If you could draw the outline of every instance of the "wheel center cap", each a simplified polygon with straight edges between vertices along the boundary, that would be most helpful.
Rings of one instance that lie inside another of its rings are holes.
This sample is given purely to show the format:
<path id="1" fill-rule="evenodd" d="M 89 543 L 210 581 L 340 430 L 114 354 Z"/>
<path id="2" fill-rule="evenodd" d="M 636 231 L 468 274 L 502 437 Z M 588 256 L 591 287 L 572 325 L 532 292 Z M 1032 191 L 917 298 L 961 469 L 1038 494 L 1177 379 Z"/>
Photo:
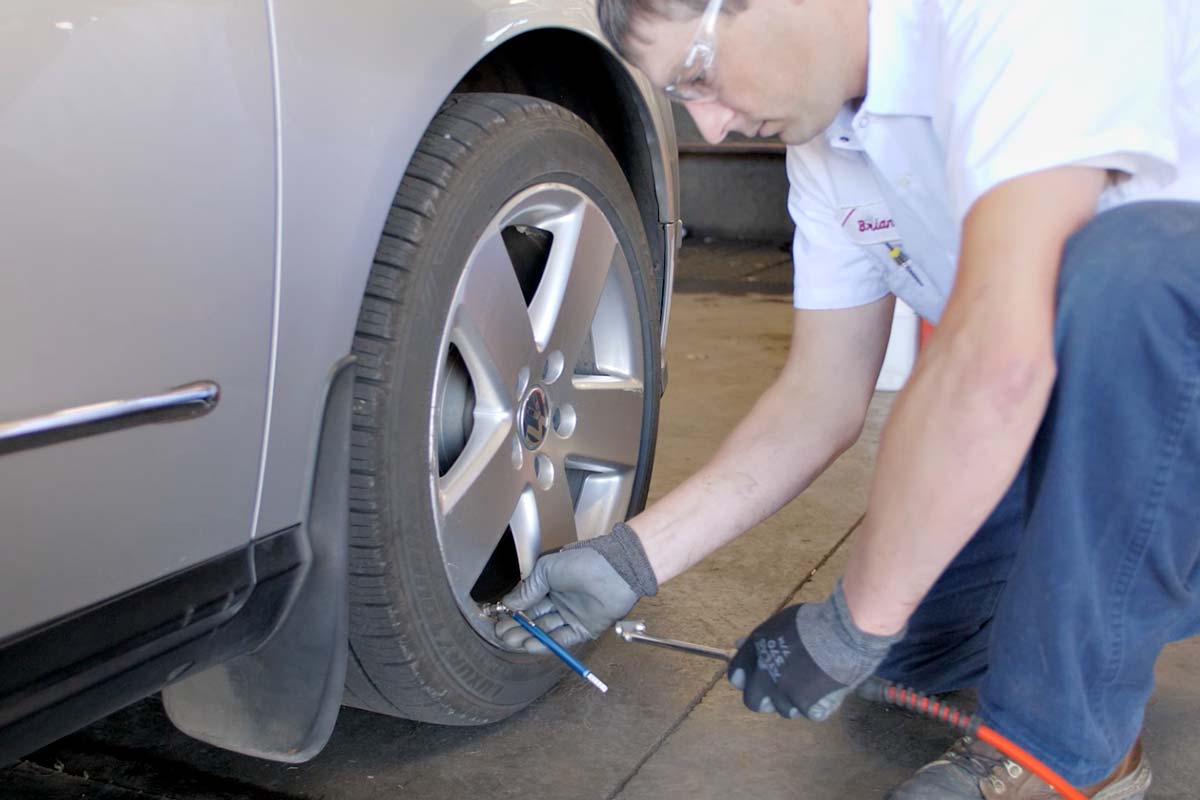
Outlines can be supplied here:
<path id="1" fill-rule="evenodd" d="M 520 418 L 520 434 L 523 445 L 530 450 L 537 450 L 545 441 L 548 429 L 549 409 L 548 397 L 543 389 L 535 386 L 528 394 L 522 404 Z"/>

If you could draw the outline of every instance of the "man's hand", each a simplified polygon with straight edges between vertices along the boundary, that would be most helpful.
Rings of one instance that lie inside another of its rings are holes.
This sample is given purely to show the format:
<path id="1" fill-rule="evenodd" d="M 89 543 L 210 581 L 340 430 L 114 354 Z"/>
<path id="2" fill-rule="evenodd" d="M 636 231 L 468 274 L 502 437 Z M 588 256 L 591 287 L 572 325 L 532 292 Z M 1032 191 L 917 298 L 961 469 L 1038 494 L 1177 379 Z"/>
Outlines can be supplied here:
<path id="1" fill-rule="evenodd" d="M 658 583 L 636 533 L 625 524 L 617 524 L 609 534 L 575 543 L 539 558 L 532 572 L 502 603 L 510 609 L 523 612 L 560 644 L 569 647 L 597 637 L 627 614 L 640 597 L 657 594 Z M 508 647 L 534 653 L 545 653 L 547 649 L 509 617 L 497 623 L 496 636 Z"/>
<path id="2" fill-rule="evenodd" d="M 752 712 L 778 712 L 784 718 L 806 717 L 815 721 L 823 721 L 839 708 L 845 696 L 874 673 L 892 645 L 903 637 L 903 631 L 891 636 L 878 636 L 860 631 L 851 617 L 839 582 L 834 592 L 824 603 L 792 606 L 765 621 L 743 642 L 729 666 L 728 673 L 731 684 L 744 691 L 744 703 Z"/>

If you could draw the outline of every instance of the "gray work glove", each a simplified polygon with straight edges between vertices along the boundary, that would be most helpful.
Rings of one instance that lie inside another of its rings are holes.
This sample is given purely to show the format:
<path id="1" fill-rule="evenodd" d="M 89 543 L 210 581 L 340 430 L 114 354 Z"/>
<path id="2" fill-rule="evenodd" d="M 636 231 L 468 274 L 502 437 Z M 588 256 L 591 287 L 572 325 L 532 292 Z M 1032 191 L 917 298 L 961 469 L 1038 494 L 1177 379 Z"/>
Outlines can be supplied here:
<path id="1" fill-rule="evenodd" d="M 796 605 L 779 612 L 757 627 L 740 646 L 728 669 L 729 682 L 742 691 L 744 703 L 752 712 L 777 712 L 785 718 L 805 717 L 815 721 L 825 720 L 839 708 L 846 695 L 872 675 L 883 661 L 891 646 L 903 638 L 904 631 L 891 636 L 878 636 L 861 631 L 852 619 L 839 581 L 833 594 L 822 603 Z"/>
<path id="2" fill-rule="evenodd" d="M 523 612 L 560 644 L 569 647 L 598 636 L 626 615 L 640 597 L 657 594 L 658 583 L 637 534 L 625 524 L 619 522 L 609 534 L 573 543 L 539 558 L 529 576 L 501 602 L 510 609 Z M 508 616 L 497 622 L 496 635 L 509 648 L 543 654 L 548 650 Z"/>

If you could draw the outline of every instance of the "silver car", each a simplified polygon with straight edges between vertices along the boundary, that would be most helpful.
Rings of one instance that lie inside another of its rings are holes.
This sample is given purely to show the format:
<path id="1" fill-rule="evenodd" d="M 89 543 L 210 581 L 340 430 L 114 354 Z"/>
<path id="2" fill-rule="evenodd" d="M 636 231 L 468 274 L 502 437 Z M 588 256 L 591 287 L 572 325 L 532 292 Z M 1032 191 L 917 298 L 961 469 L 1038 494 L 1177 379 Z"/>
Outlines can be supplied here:
<path id="1" fill-rule="evenodd" d="M 479 607 L 515 585 L 541 552 L 602 532 L 644 505 L 654 452 L 671 275 L 679 236 L 674 132 L 666 102 L 600 42 L 588 0 L 7 0 L 0 9 L 0 651 L 0 764 L 158 689 L 176 726 L 207 743 L 266 758 L 300 762 L 322 749 L 342 703 L 428 722 L 469 725 L 504 719 L 544 693 L 563 675 L 557 661 L 501 649 Z"/>

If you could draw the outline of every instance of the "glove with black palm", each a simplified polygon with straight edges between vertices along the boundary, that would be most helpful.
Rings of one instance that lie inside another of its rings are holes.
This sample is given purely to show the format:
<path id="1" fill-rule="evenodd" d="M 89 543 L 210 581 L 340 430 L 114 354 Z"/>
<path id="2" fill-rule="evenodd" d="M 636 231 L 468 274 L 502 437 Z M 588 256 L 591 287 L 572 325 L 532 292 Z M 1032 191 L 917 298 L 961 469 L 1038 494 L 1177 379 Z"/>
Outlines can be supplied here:
<path id="1" fill-rule="evenodd" d="M 792 606 L 776 614 L 757 627 L 741 644 L 728 669 L 729 681 L 743 692 L 744 703 L 752 711 L 777 713 L 786 718 L 806 717 L 814 721 L 824 721 L 839 708 L 846 695 L 872 675 L 885 658 L 890 647 L 904 637 L 904 631 L 891 636 L 869 634 L 859 629 L 852 619 L 839 581 L 833 594 L 825 602 Z"/>

